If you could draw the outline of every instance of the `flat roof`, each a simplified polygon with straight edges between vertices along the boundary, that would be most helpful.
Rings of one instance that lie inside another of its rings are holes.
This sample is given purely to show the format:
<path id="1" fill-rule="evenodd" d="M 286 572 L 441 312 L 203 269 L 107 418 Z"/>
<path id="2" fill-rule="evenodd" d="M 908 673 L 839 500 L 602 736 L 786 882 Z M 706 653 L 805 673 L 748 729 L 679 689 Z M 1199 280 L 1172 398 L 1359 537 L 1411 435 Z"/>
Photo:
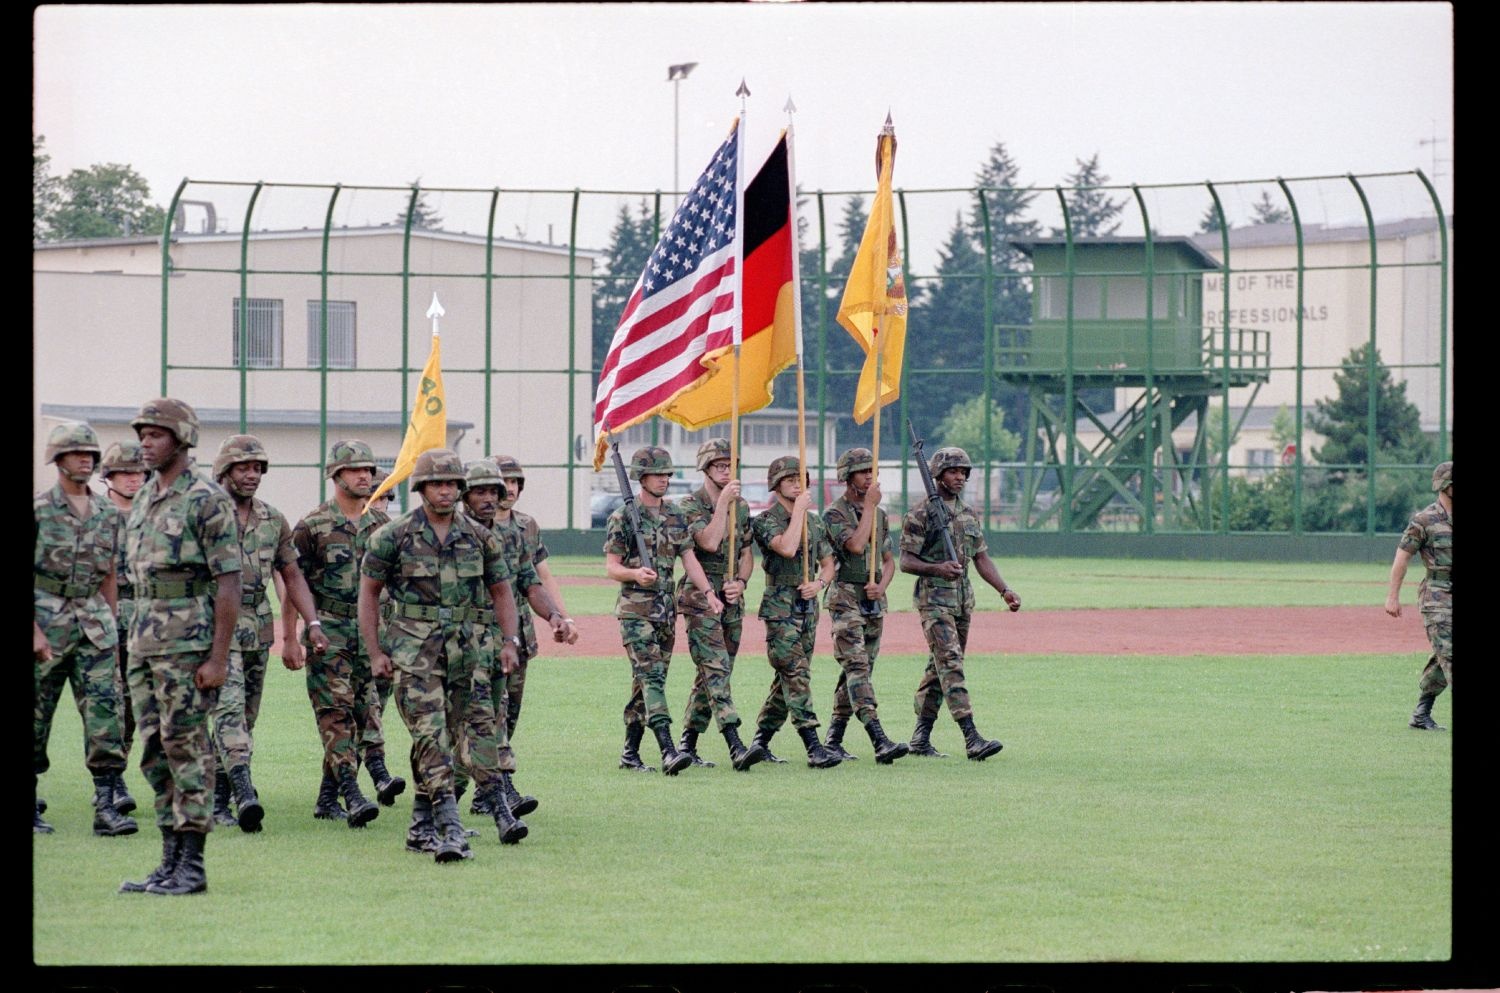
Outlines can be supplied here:
<path id="1" fill-rule="evenodd" d="M 140 410 L 136 407 L 42 403 L 39 411 L 43 416 L 94 423 L 115 424 L 128 424 Z M 270 427 L 314 427 L 320 424 L 320 411 L 308 409 L 252 409 L 246 411 L 246 424 Z M 401 428 L 405 426 L 405 416 L 389 411 L 341 411 L 329 410 L 326 423 L 331 427 L 360 427 Z M 214 425 L 239 424 L 240 412 L 238 408 L 196 407 L 195 411 L 201 423 Z M 473 429 L 475 423 L 451 418 L 447 422 L 450 427 L 466 430 Z"/>
<path id="2" fill-rule="evenodd" d="M 160 246 L 160 235 L 79 239 L 33 242 L 33 251 L 128 246 Z M 250 241 L 322 239 L 323 228 L 302 228 L 298 229 L 251 230 Z M 329 229 L 330 237 L 358 237 L 403 235 L 404 225 L 388 224 L 356 227 L 340 226 Z M 419 238 L 483 246 L 487 242 L 484 236 L 458 232 L 413 227 L 412 232 L 413 241 Z M 238 232 L 196 233 L 174 231 L 169 238 L 172 244 L 239 242 L 242 235 Z M 539 252 L 543 254 L 569 255 L 569 247 L 501 237 L 494 237 L 493 244 L 498 247 Z M 602 260 L 607 254 L 604 250 L 576 248 L 575 256 Z"/>
<path id="3" fill-rule="evenodd" d="M 1221 263 L 1203 250 L 1194 239 L 1181 236 L 1162 236 L 1151 239 L 1154 246 L 1172 245 L 1183 248 L 1203 269 L 1214 270 L 1221 268 Z M 1123 246 L 1144 246 L 1146 242 L 1145 236 L 1099 236 L 1101 237 L 1077 238 L 1072 240 L 1073 247 L 1118 245 Z M 1061 237 L 1049 237 L 1010 241 L 1011 245 L 1030 255 L 1036 246 L 1067 246 L 1068 239 Z"/>

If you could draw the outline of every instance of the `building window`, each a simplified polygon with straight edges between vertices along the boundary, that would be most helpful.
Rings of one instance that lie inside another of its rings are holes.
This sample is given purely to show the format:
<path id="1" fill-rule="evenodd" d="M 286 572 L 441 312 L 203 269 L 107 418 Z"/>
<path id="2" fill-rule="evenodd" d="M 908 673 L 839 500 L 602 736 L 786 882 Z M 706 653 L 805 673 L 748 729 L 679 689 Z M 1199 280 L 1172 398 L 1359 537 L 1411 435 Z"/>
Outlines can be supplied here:
<path id="1" fill-rule="evenodd" d="M 779 423 L 748 423 L 743 426 L 745 443 L 749 445 L 764 446 L 781 446 L 785 444 L 786 434 L 785 426 Z"/>
<path id="2" fill-rule="evenodd" d="M 1276 453 L 1274 449 L 1264 448 L 1266 449 L 1246 449 L 1246 459 L 1248 467 L 1247 476 L 1251 478 L 1258 478 L 1266 476 L 1271 469 L 1275 468 L 1277 464 Z"/>
<path id="3" fill-rule="evenodd" d="M 327 337 L 329 349 L 328 368 L 351 369 L 356 367 L 356 304 L 352 301 L 331 301 L 327 303 Z M 309 367 L 321 367 L 321 323 L 322 305 L 320 300 L 307 300 L 307 363 Z"/>
<path id="4" fill-rule="evenodd" d="M 246 301 L 247 324 L 245 365 L 250 368 L 280 368 L 283 364 L 282 340 L 283 336 L 283 301 L 279 299 L 251 298 Z M 241 321 L 241 299 L 235 298 L 233 302 L 232 331 L 232 364 L 240 365 Z"/>

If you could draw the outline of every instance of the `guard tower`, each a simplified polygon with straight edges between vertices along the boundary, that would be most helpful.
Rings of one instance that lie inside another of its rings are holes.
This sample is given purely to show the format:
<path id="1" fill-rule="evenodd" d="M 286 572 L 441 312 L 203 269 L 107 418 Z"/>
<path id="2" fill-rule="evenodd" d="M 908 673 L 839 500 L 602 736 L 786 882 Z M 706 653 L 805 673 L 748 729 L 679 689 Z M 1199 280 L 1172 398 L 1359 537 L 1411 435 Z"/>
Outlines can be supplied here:
<path id="1" fill-rule="evenodd" d="M 1269 331 L 1203 325 L 1203 274 L 1221 266 L 1185 237 L 1107 237 L 1084 240 L 1046 239 L 1012 243 L 1033 258 L 1032 325 L 1000 330 L 995 361 L 1000 378 L 1026 386 L 1029 394 L 1020 513 L 1023 528 L 1085 529 L 1097 526 L 1101 513 L 1113 500 L 1138 510 L 1144 531 L 1161 526 L 1207 528 L 1207 508 L 1195 493 L 1194 477 L 1207 466 L 1208 402 L 1228 388 L 1263 385 L 1269 376 Z M 1100 414 L 1079 399 L 1080 390 L 1100 387 L 1126 390 L 1124 410 Z M 1196 414 L 1196 434 L 1184 459 L 1172 442 L 1172 432 Z M 1103 436 L 1095 445 L 1084 445 L 1078 439 L 1078 425 L 1092 424 Z"/>

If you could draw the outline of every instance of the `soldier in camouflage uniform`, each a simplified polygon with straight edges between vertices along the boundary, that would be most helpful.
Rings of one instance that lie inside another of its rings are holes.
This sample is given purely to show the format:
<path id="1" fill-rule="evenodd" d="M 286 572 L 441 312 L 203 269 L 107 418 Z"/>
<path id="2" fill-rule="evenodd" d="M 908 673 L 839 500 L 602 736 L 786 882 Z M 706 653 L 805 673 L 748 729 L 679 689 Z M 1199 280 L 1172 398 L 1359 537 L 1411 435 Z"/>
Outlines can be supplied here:
<path id="1" fill-rule="evenodd" d="M 382 720 L 361 730 L 360 755 L 372 753 L 383 754 L 383 716 L 391 696 L 393 686 L 391 677 L 372 678 L 375 688 L 377 708 Z M 369 510 L 390 516 L 396 489 L 392 488 L 372 499 L 369 504 Z M 391 473 L 377 465 L 371 480 L 371 492 L 376 491 Z M 382 598 L 382 608 L 388 599 L 388 593 Z"/>
<path id="2" fill-rule="evenodd" d="M 505 716 L 510 713 L 509 686 L 529 652 L 535 652 L 537 645 L 531 614 L 531 605 L 550 619 L 555 639 L 561 634 L 565 637 L 570 627 L 550 597 L 538 574 L 528 551 L 523 528 L 505 526 L 498 521 L 498 512 L 511 492 L 496 461 L 485 459 L 468 463 L 465 467 L 466 485 L 463 495 L 463 508 L 470 518 L 500 538 L 512 576 L 511 585 L 515 595 L 520 639 L 517 668 L 509 677 L 492 668 L 488 673 L 492 705 L 494 709 L 500 774 L 500 791 L 489 796 L 478 790 L 471 805 L 471 813 L 488 814 L 493 795 L 503 796 L 516 817 L 533 812 L 539 804 L 535 797 L 519 794 L 512 777 L 518 767 L 510 739 L 510 725 Z M 456 770 L 456 795 L 461 798 L 465 779 L 461 770 Z M 502 636 L 496 619 L 492 624 L 492 639 Z"/>
<path id="3" fill-rule="evenodd" d="M 127 679 L 129 630 L 134 618 L 134 591 L 129 579 L 129 568 L 125 555 L 124 528 L 129 516 L 133 498 L 146 480 L 147 470 L 138 442 L 111 443 L 105 450 L 99 473 L 106 486 L 106 497 L 116 510 L 121 536 L 116 562 L 117 604 L 116 625 L 118 640 L 117 690 L 120 698 L 123 736 L 123 749 L 128 763 L 135 725 Z M 127 791 L 122 775 L 114 777 L 115 807 L 122 813 L 131 813 L 137 804 Z"/>
<path id="4" fill-rule="evenodd" d="M 121 531 L 117 514 L 107 501 L 87 488 L 100 453 L 97 436 L 89 424 L 64 422 L 50 430 L 45 457 L 56 466 L 57 483 L 34 497 L 34 781 L 50 767 L 47 753 L 52 721 L 64 684 L 69 684 L 84 726 L 86 764 L 95 782 L 93 833 L 104 837 L 135 834 L 138 824 L 116 808 L 115 785 L 126 766 L 120 698 L 116 672 L 116 559 Z M 34 797 L 34 833 L 52 833 L 52 828 L 40 817 L 44 805 Z"/>
<path id="5" fill-rule="evenodd" d="M 1411 727 L 1424 730 L 1446 730 L 1432 718 L 1432 709 L 1437 696 L 1452 685 L 1452 460 L 1436 466 L 1431 486 L 1437 495 L 1437 500 L 1414 516 L 1399 541 L 1390 576 L 1385 611 L 1393 617 L 1401 616 L 1400 590 L 1409 562 L 1414 555 L 1420 555 L 1426 571 L 1419 589 L 1418 602 L 1433 650 L 1419 680 L 1419 701 L 1409 723 Z"/>
<path id="6" fill-rule="evenodd" d="M 976 598 L 967 572 L 971 560 L 980 576 L 1000 594 L 1012 612 L 1020 609 L 1020 597 L 1006 584 L 989 556 L 984 531 L 976 512 L 962 501 L 962 493 L 973 466 L 963 448 L 941 448 L 929 459 L 929 468 L 939 496 L 948 510 L 951 537 L 959 560 L 948 560 L 942 533 L 931 516 L 930 497 L 921 498 L 906 515 L 900 537 L 901 571 L 918 576 L 913 597 L 931 653 L 913 702 L 918 721 L 909 743 L 910 755 L 946 757 L 930 745 L 930 735 L 944 699 L 964 734 L 967 757 L 981 761 L 1002 750 L 1000 741 L 984 739 L 975 727 L 963 673 L 964 654 Z"/>
<path id="7" fill-rule="evenodd" d="M 794 455 L 775 458 L 768 470 L 768 484 L 776 503 L 753 519 L 753 536 L 762 550 L 766 584 L 758 615 L 765 623 L 768 658 L 775 673 L 768 696 L 758 716 L 755 740 L 773 763 L 782 761 L 770 752 L 769 742 L 789 716 L 806 748 L 810 767 L 825 768 L 837 765 L 842 759 L 824 748 L 817 736 L 818 721 L 813 709 L 810 688 L 810 667 L 817 627 L 817 595 L 828 587 L 837 567 L 823 522 L 810 508 L 812 497 L 799 461 Z M 808 560 L 818 563 L 816 576 L 809 576 Z M 804 528 L 807 540 L 805 553 L 803 544 Z"/>
<path id="8" fill-rule="evenodd" d="M 176 399 L 162 398 L 146 402 L 133 420 L 146 463 L 156 473 L 136 496 L 126 528 L 127 551 L 136 597 L 137 617 L 131 633 L 129 681 L 136 715 L 142 770 L 155 793 L 155 817 L 164 837 L 162 863 L 143 881 L 122 883 L 122 891 L 178 895 L 205 891 L 204 844 L 211 828 L 214 761 L 208 718 L 227 673 L 227 660 L 239 612 L 241 564 L 233 501 L 194 464 L 188 451 L 198 443 L 199 423 L 192 407 Z"/>
<path id="9" fill-rule="evenodd" d="M 628 475 L 641 484 L 633 501 L 638 511 L 642 538 L 652 560 L 642 562 L 628 503 L 616 509 L 607 522 L 604 549 L 608 578 L 622 584 L 615 611 L 632 669 L 632 695 L 624 711 L 626 735 L 619 768 L 653 772 L 640 758 L 639 747 L 646 726 L 650 726 L 662 752 L 662 772 L 672 776 L 691 765 L 691 758 L 674 747 L 670 732 L 670 716 L 663 687 L 675 641 L 676 606 L 672 582 L 675 561 L 680 555 L 686 576 L 707 602 L 709 610 L 717 614 L 724 608 L 697 559 L 692 538 L 678 506 L 664 499 L 674 470 L 669 452 L 655 446 L 639 449 L 632 456 Z"/>
<path id="10" fill-rule="evenodd" d="M 744 589 L 753 568 L 752 537 L 748 505 L 740 496 L 740 480 L 732 479 L 731 444 L 724 437 L 706 440 L 697 451 L 696 465 L 704 477 L 704 485 L 677 503 L 695 543 L 698 560 L 724 607 L 717 615 L 684 577 L 678 584 L 677 603 L 685 621 L 690 653 L 697 670 L 690 691 L 679 750 L 689 755 L 695 765 L 714 766 L 697 755 L 697 739 L 714 717 L 728 745 L 732 766 L 742 772 L 765 759 L 764 749 L 742 744 L 738 731 L 741 720 L 732 702 L 731 677 L 743 630 Z M 731 514 L 734 521 L 735 569 L 731 571 L 726 558 Z"/>
<path id="11" fill-rule="evenodd" d="M 379 698 L 369 664 L 368 646 L 361 638 L 357 620 L 360 564 L 372 533 L 389 518 L 373 509 L 362 512 L 371 492 L 375 461 L 371 448 L 360 440 L 342 440 L 332 444 L 324 473 L 335 485 L 334 497 L 300 520 L 292 532 L 299 566 L 313 594 L 317 609 L 318 621 L 332 649 L 306 660 L 307 687 L 324 749 L 323 775 L 313 817 L 333 820 L 346 819 L 350 828 L 362 827 L 378 815 L 378 807 L 361 793 L 356 776 L 361 757 L 373 780 L 380 803 L 389 807 L 405 787 L 405 780 L 391 775 L 386 768 Z M 311 641 L 297 642 L 295 611 L 283 612 L 284 650 L 299 658 Z M 338 808 L 341 794 L 348 812 Z"/>
<path id="12" fill-rule="evenodd" d="M 879 652 L 886 604 L 886 592 L 894 572 L 887 513 L 879 507 L 882 493 L 874 479 L 872 451 L 856 447 L 843 453 L 837 461 L 838 480 L 846 483 L 846 492 L 831 504 L 822 515 L 838 565 L 836 576 L 824 599 L 830 615 L 836 657 L 842 669 L 837 685 L 825 747 L 845 760 L 857 758 L 842 748 L 843 733 L 852 713 L 865 725 L 879 764 L 889 764 L 908 753 L 906 743 L 890 741 L 880 725 L 872 679 L 872 669 Z M 870 547 L 878 548 L 880 561 L 873 578 L 870 573 Z"/>
<path id="13" fill-rule="evenodd" d="M 548 618 L 554 629 L 553 640 L 558 643 L 576 644 L 579 635 L 575 622 L 569 617 L 557 582 L 548 565 L 549 552 L 542 540 L 539 525 L 534 517 L 514 508 L 525 487 L 524 469 L 516 458 L 506 455 L 496 455 L 489 458 L 497 465 L 505 487 L 494 515 L 494 529 L 510 549 L 518 546 L 520 559 L 528 559 L 559 616 Z M 521 711 L 528 663 L 538 652 L 530 603 L 518 586 L 517 591 L 523 642 L 519 664 L 506 680 L 506 710 L 497 714 L 497 718 L 506 720 L 508 737 L 514 738 Z M 518 559 L 512 558 L 512 567 L 519 572 Z"/>
<path id="14" fill-rule="evenodd" d="M 489 681 L 495 657 L 502 675 L 514 667 L 517 656 L 517 620 L 508 567 L 499 538 L 457 510 L 465 476 L 461 459 L 449 449 L 431 449 L 418 455 L 411 479 L 422 505 L 378 529 L 363 559 L 359 603 L 359 624 L 375 675 L 395 675 L 394 698 L 412 737 L 411 762 L 416 788 L 406 846 L 415 851 L 431 850 L 439 863 L 472 857 L 459 816 L 454 780 L 455 760 L 473 775 L 477 791 L 491 797 L 490 807 L 502 843 L 515 844 L 529 833 L 525 824 L 514 817 L 503 797 L 493 796 L 500 789 L 496 721 Z M 391 592 L 383 636 L 377 636 L 381 592 Z M 497 655 L 491 628 L 498 617 L 503 639 Z"/>
<path id="15" fill-rule="evenodd" d="M 317 621 L 311 593 L 299 568 L 289 523 L 280 511 L 255 496 L 270 463 L 265 448 L 254 435 L 231 435 L 222 443 L 213 467 L 213 477 L 234 501 L 242 561 L 241 606 L 224 685 L 212 715 L 214 740 L 218 761 L 215 778 L 215 821 L 230 827 L 236 824 L 245 832 L 259 832 L 264 813 L 251 779 L 253 733 L 259 711 L 269 657 L 274 638 L 274 623 L 268 595 L 274 577 L 280 575 L 285 591 L 282 610 L 299 614 L 307 621 L 312 653 L 321 656 L 330 646 Z M 283 664 L 292 671 L 301 667 L 300 659 L 283 656 Z M 227 810 L 231 789 L 239 813 L 237 818 Z"/>

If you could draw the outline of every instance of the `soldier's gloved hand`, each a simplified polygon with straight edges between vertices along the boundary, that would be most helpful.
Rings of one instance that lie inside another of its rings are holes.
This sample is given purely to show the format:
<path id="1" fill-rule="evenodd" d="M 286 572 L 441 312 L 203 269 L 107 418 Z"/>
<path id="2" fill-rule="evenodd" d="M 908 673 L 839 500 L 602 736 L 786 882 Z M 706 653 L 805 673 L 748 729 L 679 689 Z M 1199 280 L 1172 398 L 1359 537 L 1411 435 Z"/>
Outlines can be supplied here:
<path id="1" fill-rule="evenodd" d="M 393 671 L 393 665 L 388 654 L 378 648 L 370 648 L 370 669 L 372 677 L 383 678 L 391 677 Z"/>
<path id="2" fill-rule="evenodd" d="M 321 625 L 314 626 L 309 629 L 309 640 L 311 644 L 311 649 L 313 653 L 320 655 L 326 654 L 330 646 L 330 641 L 323 632 Z"/>
<path id="3" fill-rule="evenodd" d="M 1011 612 L 1018 612 L 1021 606 L 1021 600 L 1012 588 L 1007 588 L 1002 597 L 1005 602 L 1008 606 Z"/>
<path id="4" fill-rule="evenodd" d="M 46 662 L 52 660 L 52 652 L 45 634 L 38 625 L 34 624 L 34 631 L 33 650 L 35 658 L 40 661 Z"/>
<path id="5" fill-rule="evenodd" d="M 227 665 L 225 659 L 211 656 L 196 669 L 193 677 L 195 686 L 200 690 L 206 690 L 219 688 L 224 684 L 227 674 Z"/>
<path id="6" fill-rule="evenodd" d="M 502 673 L 509 675 L 516 669 L 519 663 L 517 650 L 513 643 L 507 640 L 502 646 L 498 654 L 500 660 Z"/>
<path id="7" fill-rule="evenodd" d="M 733 604 L 741 601 L 746 584 L 741 580 L 736 579 L 726 581 L 723 585 L 723 601 L 727 604 Z"/>

